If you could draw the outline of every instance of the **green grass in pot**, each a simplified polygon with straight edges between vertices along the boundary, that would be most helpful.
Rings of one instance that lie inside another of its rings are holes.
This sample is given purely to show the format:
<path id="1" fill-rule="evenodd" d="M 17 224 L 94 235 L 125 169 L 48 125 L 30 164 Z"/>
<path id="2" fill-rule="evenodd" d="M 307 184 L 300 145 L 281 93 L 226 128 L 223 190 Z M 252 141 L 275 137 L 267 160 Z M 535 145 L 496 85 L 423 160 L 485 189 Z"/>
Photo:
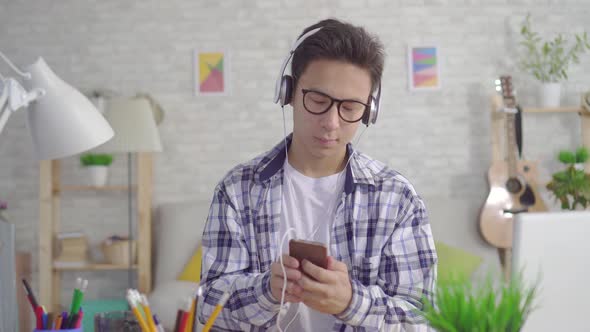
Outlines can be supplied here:
<path id="1" fill-rule="evenodd" d="M 537 294 L 537 287 L 526 287 L 519 277 L 508 283 L 501 283 L 496 286 L 490 277 L 483 283 L 475 287 L 468 278 L 455 278 L 437 285 L 433 304 L 428 301 L 424 301 L 424 309 L 423 316 L 432 327 L 440 332 L 504 332 L 519 331 L 533 308 L 533 302 Z"/>
<path id="2" fill-rule="evenodd" d="M 109 154 L 92 154 L 88 153 L 90 154 L 85 154 L 80 157 L 81 164 L 84 166 L 110 166 L 113 160 L 113 156 Z"/>

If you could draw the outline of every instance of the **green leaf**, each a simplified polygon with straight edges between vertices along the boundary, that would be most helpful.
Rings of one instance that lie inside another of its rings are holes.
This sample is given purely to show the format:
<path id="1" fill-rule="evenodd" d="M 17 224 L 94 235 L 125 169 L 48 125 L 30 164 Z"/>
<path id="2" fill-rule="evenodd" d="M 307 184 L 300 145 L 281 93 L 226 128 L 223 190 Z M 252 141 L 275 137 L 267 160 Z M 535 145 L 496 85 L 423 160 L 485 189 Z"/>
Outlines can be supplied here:
<path id="1" fill-rule="evenodd" d="M 560 161 L 565 164 L 572 164 L 576 162 L 576 157 L 573 152 L 562 150 L 564 151 L 560 151 L 558 157 L 559 161 Z"/>
<path id="2" fill-rule="evenodd" d="M 561 208 L 564 210 L 570 210 L 570 208 L 569 201 L 568 201 L 564 198 L 562 198 L 561 201 Z"/>
<path id="3" fill-rule="evenodd" d="M 545 42 L 542 49 L 543 54 L 546 55 L 550 53 L 551 49 L 548 43 L 546 42 Z"/>
<path id="4" fill-rule="evenodd" d="M 588 151 L 585 147 L 581 147 L 576 150 L 575 159 L 576 159 L 576 163 L 585 163 L 588 159 L 589 155 Z"/>
<path id="5" fill-rule="evenodd" d="M 558 172 L 554 174 L 553 175 L 553 179 L 558 182 L 563 182 L 568 181 L 568 175 L 566 171 L 560 171 L 562 172 Z"/>

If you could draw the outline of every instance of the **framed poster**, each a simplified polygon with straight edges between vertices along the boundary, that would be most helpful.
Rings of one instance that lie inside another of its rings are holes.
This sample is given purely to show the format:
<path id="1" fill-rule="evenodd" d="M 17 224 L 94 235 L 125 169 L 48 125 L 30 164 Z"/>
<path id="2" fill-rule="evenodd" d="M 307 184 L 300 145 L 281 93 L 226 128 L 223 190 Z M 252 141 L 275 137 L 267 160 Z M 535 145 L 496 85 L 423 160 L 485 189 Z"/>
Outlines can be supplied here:
<path id="1" fill-rule="evenodd" d="M 194 69 L 194 95 L 199 96 L 213 95 L 222 96 L 229 95 L 229 53 L 226 51 L 203 51 L 195 49 L 193 61 Z"/>
<path id="2" fill-rule="evenodd" d="M 408 46 L 408 62 L 409 88 L 411 91 L 430 90 L 435 90 L 440 89 L 441 85 L 440 66 L 440 49 L 436 46 Z"/>

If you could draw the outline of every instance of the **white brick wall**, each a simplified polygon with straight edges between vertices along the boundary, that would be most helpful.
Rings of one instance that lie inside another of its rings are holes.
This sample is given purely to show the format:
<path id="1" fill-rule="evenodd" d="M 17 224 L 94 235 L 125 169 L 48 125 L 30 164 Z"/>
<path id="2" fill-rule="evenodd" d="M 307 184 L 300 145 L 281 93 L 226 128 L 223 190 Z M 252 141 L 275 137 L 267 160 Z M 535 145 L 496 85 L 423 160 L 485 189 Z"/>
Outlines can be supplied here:
<path id="1" fill-rule="evenodd" d="M 322 18 L 333 16 L 363 25 L 381 37 L 388 54 L 383 86 L 384 92 L 383 109 L 377 126 L 368 129 L 360 143 L 363 151 L 387 163 L 407 176 L 426 199 L 437 238 L 480 254 L 495 266 L 495 252 L 480 239 L 478 232 L 478 211 L 487 194 L 485 175 L 490 160 L 488 95 L 492 90 L 492 80 L 501 73 L 513 73 L 521 102 L 531 105 L 535 82 L 514 67 L 519 26 L 527 11 L 532 10 L 534 28 L 545 34 L 590 30 L 590 0 L 549 1 L 515 0 L 478 1 L 424 0 L 270 1 L 64 1 L 2 1 L 0 5 L 0 49 L 19 66 L 28 65 L 41 55 L 62 78 L 83 90 L 106 88 L 127 96 L 142 91 L 151 93 L 166 109 L 166 118 L 160 128 L 165 151 L 155 157 L 155 202 L 211 196 L 215 184 L 230 167 L 271 147 L 282 137 L 281 110 L 271 102 L 275 77 L 290 44 L 304 27 Z M 0 136 L 0 198 L 10 201 L 9 212 L 17 226 L 17 249 L 37 252 L 38 194 L 38 168 L 34 158 L 23 111 L 11 118 L 6 129 Z M 63 230 L 87 229 L 95 244 L 110 233 L 126 231 L 126 195 L 64 194 Z M 561 148 L 571 148 L 581 144 L 576 116 L 532 115 L 526 117 L 526 156 L 542 159 L 545 176 L 555 170 L 554 154 Z M 231 51 L 231 75 L 232 95 L 228 97 L 194 97 L 191 92 L 193 83 L 192 52 L 193 48 L 208 49 L 223 48 Z M 409 93 L 407 89 L 406 48 L 407 43 L 436 43 L 442 48 L 443 90 L 431 93 Z M 565 84 L 565 104 L 577 104 L 579 93 L 589 89 L 590 55 L 571 71 L 569 83 Z M 91 297 L 120 295 L 126 283 L 125 273 L 92 274 Z M 125 156 L 117 156 L 112 179 L 116 184 L 125 181 Z M 82 181 L 76 158 L 66 160 L 64 172 L 72 175 L 67 181 Z M 4 63 L 0 63 L 0 74 L 14 75 Z M 66 274 L 64 285 L 70 285 L 74 274 Z"/>

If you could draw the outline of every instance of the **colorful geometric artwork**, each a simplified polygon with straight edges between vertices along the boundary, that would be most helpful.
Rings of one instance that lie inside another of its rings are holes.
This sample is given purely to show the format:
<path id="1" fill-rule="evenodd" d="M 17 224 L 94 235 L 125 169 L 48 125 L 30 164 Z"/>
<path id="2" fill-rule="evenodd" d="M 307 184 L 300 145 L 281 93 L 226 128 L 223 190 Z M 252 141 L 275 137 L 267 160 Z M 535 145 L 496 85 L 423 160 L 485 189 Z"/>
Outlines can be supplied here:
<path id="1" fill-rule="evenodd" d="M 408 48 L 409 76 L 409 84 L 410 90 L 432 90 L 440 88 L 440 59 L 438 47 L 428 46 L 424 46 L 418 47 L 414 46 Z"/>
<path id="2" fill-rule="evenodd" d="M 195 62 L 195 95 L 226 95 L 228 92 L 228 57 L 226 52 L 200 52 L 195 50 L 194 60 Z"/>

